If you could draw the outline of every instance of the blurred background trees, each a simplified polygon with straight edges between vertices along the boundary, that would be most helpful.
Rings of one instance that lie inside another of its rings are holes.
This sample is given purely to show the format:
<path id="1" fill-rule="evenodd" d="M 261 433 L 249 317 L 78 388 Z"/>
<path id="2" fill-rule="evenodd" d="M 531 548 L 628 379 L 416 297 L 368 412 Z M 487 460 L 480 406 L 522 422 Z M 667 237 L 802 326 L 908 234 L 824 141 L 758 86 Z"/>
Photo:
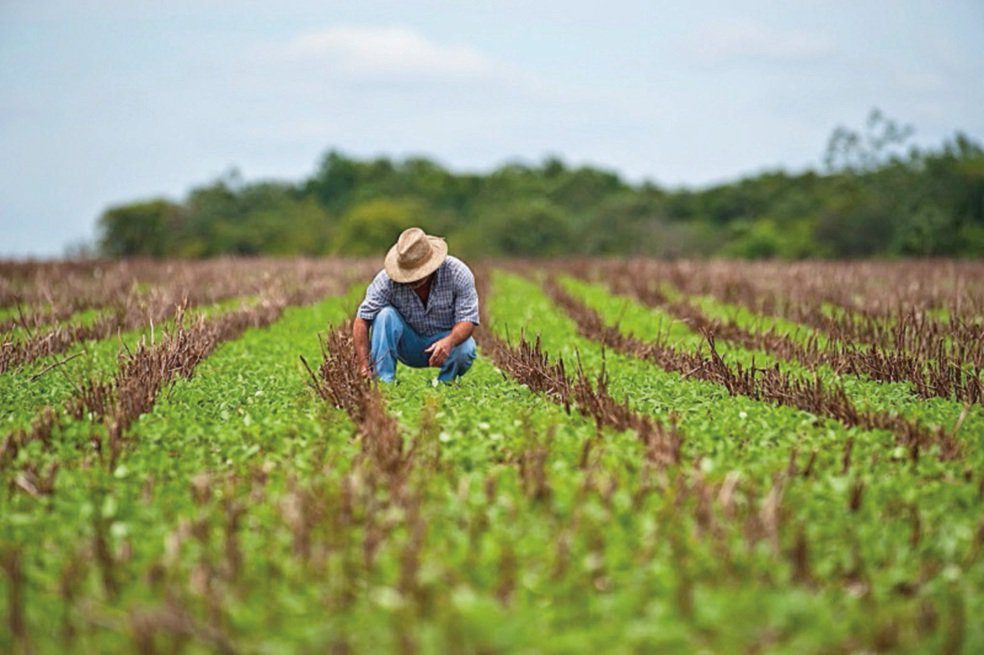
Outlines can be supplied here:
<path id="1" fill-rule="evenodd" d="M 426 158 L 355 160 L 333 149 L 325 154 L 313 176 L 298 183 L 268 182 L 245 183 L 235 169 L 206 185 L 192 189 L 182 202 L 153 198 L 108 208 L 99 219 L 99 252 L 106 256 L 175 256 L 328 254 L 379 255 L 393 243 L 401 230 L 413 224 L 448 238 L 456 254 L 537 256 L 578 255 L 722 256 L 756 258 L 984 255 L 984 149 L 961 133 L 930 150 L 908 145 L 913 131 L 875 110 L 858 132 L 841 126 L 830 135 L 822 169 L 793 174 L 777 170 L 702 189 L 663 189 L 649 182 L 633 186 L 613 172 L 591 167 L 570 168 L 557 157 L 547 157 L 539 166 L 510 162 L 484 175 L 455 173 Z"/>

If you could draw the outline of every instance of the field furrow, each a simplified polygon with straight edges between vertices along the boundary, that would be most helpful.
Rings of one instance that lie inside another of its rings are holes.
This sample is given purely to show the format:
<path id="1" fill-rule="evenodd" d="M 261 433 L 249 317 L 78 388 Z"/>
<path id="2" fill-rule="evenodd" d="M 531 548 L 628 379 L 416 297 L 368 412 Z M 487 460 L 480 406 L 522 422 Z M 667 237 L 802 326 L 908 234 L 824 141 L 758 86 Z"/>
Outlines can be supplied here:
<path id="1" fill-rule="evenodd" d="M 707 338 L 666 312 L 639 306 L 629 299 L 611 296 L 602 289 L 570 280 L 563 287 L 548 282 L 548 288 L 577 319 L 581 330 L 624 352 L 653 361 L 665 368 L 713 380 L 728 387 L 730 391 L 794 406 L 852 424 L 886 428 L 896 432 L 905 446 L 938 444 L 942 457 L 955 456 L 966 448 L 961 444 L 970 436 L 984 431 L 984 412 L 978 404 L 970 406 L 937 398 L 928 401 L 913 393 L 909 385 L 876 382 L 848 374 L 841 374 L 825 366 L 810 369 L 795 361 L 778 361 L 772 353 L 744 348 L 742 343 L 714 338 L 714 349 L 709 348 Z M 644 339 L 633 335 L 656 335 Z"/>
<path id="2" fill-rule="evenodd" d="M 132 423 L 154 406 L 160 391 L 179 377 L 190 378 L 198 365 L 222 342 L 236 338 L 246 329 L 266 326 L 278 319 L 291 301 L 307 304 L 315 300 L 333 284 L 337 289 L 341 281 L 336 279 L 289 296 L 279 295 L 208 317 L 201 315 L 186 321 L 180 311 L 174 326 L 157 341 L 141 339 L 134 349 L 119 353 L 119 366 L 111 378 L 91 377 L 74 387 L 74 392 L 61 408 L 46 407 L 32 422 L 30 428 L 15 430 L 5 436 L 0 447 L 0 464 L 13 465 L 23 490 L 30 494 L 51 493 L 60 463 L 46 464 L 40 454 L 50 455 L 60 443 L 75 444 L 77 450 L 95 450 L 102 462 L 111 469 L 115 468 L 123 449 L 133 440 L 127 432 Z M 16 467 L 21 451 L 33 448 L 35 457 L 29 457 L 23 467 Z"/>
<path id="3" fill-rule="evenodd" d="M 44 406 L 61 407 L 82 390 L 87 381 L 110 380 L 118 369 L 120 352 L 134 351 L 142 340 L 156 342 L 158 337 L 174 327 L 174 320 L 152 326 L 142 325 L 136 329 L 115 334 L 108 338 L 90 342 L 76 342 L 60 354 L 40 358 L 26 365 L 0 373 L 0 395 L 3 399 L 0 417 L 3 432 L 26 428 Z M 200 307 L 192 314 L 209 317 L 231 311 L 241 306 L 245 299 L 237 299 Z"/>
<path id="4" fill-rule="evenodd" d="M 811 566 L 842 553 L 845 534 L 856 549 L 853 555 L 867 571 L 866 581 L 880 580 L 891 598 L 891 576 L 883 563 L 899 556 L 899 548 L 913 539 L 913 523 L 904 521 L 878 501 L 868 505 L 870 498 L 891 498 L 900 488 L 920 490 L 907 496 L 914 512 L 934 523 L 934 530 L 948 531 L 959 523 L 965 531 L 964 552 L 976 552 L 972 535 L 979 521 L 972 508 L 981 479 L 959 464 L 922 459 L 913 463 L 906 452 L 896 453 L 883 430 L 867 431 L 813 419 L 791 408 L 765 405 L 733 396 L 702 382 L 685 379 L 611 352 L 603 357 L 598 346 L 577 336 L 575 326 L 559 317 L 534 285 L 512 276 L 499 275 L 496 282 L 502 293 L 492 295 L 493 314 L 500 317 L 499 332 L 504 333 L 506 320 L 513 335 L 521 328 L 540 334 L 545 347 L 571 361 L 578 356 L 586 368 L 597 370 L 604 365 L 612 382 L 612 391 L 664 417 L 669 410 L 677 414 L 683 434 L 683 460 L 696 461 L 701 471 L 721 484 L 731 472 L 767 491 L 781 470 L 797 471 L 796 483 L 782 489 L 784 520 L 788 520 L 783 552 L 790 556 L 801 546 L 808 549 Z M 839 537 L 811 530 L 817 516 L 842 527 Z M 940 511 L 939 503 L 950 504 L 953 497 L 963 497 L 966 510 L 951 517 Z M 917 571 L 921 556 L 913 552 L 894 564 Z M 957 558 L 971 577 L 982 573 L 975 557 L 968 560 Z M 803 529 L 810 546 L 796 545 L 796 527 Z M 839 593 L 852 594 L 846 578 L 840 579 Z M 909 601 L 895 599 L 911 613 L 919 610 Z"/>
<path id="5" fill-rule="evenodd" d="M 871 346 L 859 346 L 835 340 L 808 325 L 800 324 L 786 324 L 782 321 L 753 314 L 746 309 L 724 304 L 707 297 L 691 298 L 678 293 L 671 299 L 666 288 L 661 291 L 633 280 L 633 286 L 612 282 L 610 286 L 614 292 L 630 296 L 683 322 L 695 330 L 711 332 L 719 339 L 727 339 L 747 349 L 760 350 L 782 360 L 794 361 L 809 369 L 827 367 L 840 374 L 858 375 L 880 382 L 909 382 L 921 398 L 938 397 L 979 404 L 984 403 L 984 348 L 979 340 L 969 340 L 971 347 L 944 346 L 941 339 L 927 341 L 923 336 L 921 346 L 915 349 L 904 346 L 914 339 L 902 337 L 894 342 L 902 348 L 882 348 Z M 924 325 L 909 323 L 909 332 L 918 332 Z"/>
<path id="6" fill-rule="evenodd" d="M 681 293 L 652 304 L 630 290 L 620 296 L 582 272 L 612 263 L 519 264 L 475 269 L 480 302 L 479 355 L 468 373 L 450 385 L 436 383 L 436 369 L 398 368 L 396 385 L 362 379 L 351 342 L 350 322 L 372 267 L 335 263 L 295 269 L 267 261 L 274 273 L 260 298 L 202 306 L 195 314 L 100 341 L 86 342 L 0 374 L 4 426 L 0 457 L 0 652 L 346 653 L 975 652 L 983 642 L 984 528 L 981 517 L 984 416 L 981 405 L 921 394 L 911 380 L 887 381 L 804 358 L 794 348 L 821 332 L 786 332 L 795 325 L 731 306 Z M 895 296 L 932 312 L 958 311 L 944 275 Z M 858 282 L 850 293 L 810 291 L 832 310 L 864 313 L 851 299 L 877 297 L 879 287 Z M 40 291 L 57 271 L 77 276 L 76 289 L 91 283 L 91 268 L 35 270 Z M 810 288 L 799 271 L 795 283 L 753 287 L 757 295 Z M 778 325 L 786 342 L 770 347 L 758 339 Z M 660 263 L 641 268 L 683 275 L 691 268 Z M 696 289 L 722 281 L 698 268 Z M 872 320 L 883 321 L 891 306 L 871 307 Z M 28 293 L 19 270 L 10 291 Z M 712 346 L 700 328 L 717 329 Z M 892 268 L 872 268 L 883 282 Z"/>
<path id="7" fill-rule="evenodd" d="M 5 501 L 5 528 L 24 537 L 33 533 L 64 561 L 93 549 L 106 551 L 95 566 L 113 569 L 92 574 L 100 581 L 92 587 L 76 581 L 89 595 L 80 598 L 69 616 L 33 617 L 44 627 L 64 620 L 63 628 L 86 633 L 98 642 L 114 633 L 103 624 L 131 602 L 129 620 L 138 621 L 143 612 L 177 613 L 200 628 L 208 623 L 208 617 L 185 616 L 187 609 L 161 607 L 154 593 L 140 603 L 142 585 L 131 586 L 169 559 L 162 548 L 168 534 L 177 539 L 184 521 L 195 520 L 196 508 L 210 491 L 204 481 L 261 472 L 253 463 L 266 457 L 289 462 L 290 471 L 303 465 L 292 454 L 302 449 L 307 457 L 325 456 L 321 436 L 347 433 L 344 421 L 334 427 L 327 425 L 308 389 L 297 356 L 317 352 L 317 330 L 351 310 L 352 295 L 347 298 L 334 298 L 310 307 L 287 307 L 282 318 L 266 327 L 253 322 L 239 339 L 227 341 L 197 367 L 195 377 L 179 377 L 147 414 L 133 419 L 128 434 L 129 446 L 119 452 L 114 463 L 94 453 L 76 466 L 63 466 L 53 486 L 33 495 L 15 487 Z M 86 502 L 89 495 L 102 495 L 107 481 L 113 480 L 112 500 L 104 500 L 94 524 L 91 517 L 60 515 L 56 509 Z M 38 523 L 20 523 L 16 518 L 30 515 L 32 505 L 46 504 L 54 511 Z M 79 422 L 52 436 L 56 442 L 86 432 Z M 142 550 L 120 556 L 120 543 L 137 544 Z M 214 647 L 218 642 L 206 632 L 195 636 Z M 87 537 L 60 542 L 58 534 L 81 534 Z M 40 567 L 43 573 L 47 560 L 37 558 L 23 564 Z M 175 515 L 172 505 L 187 508 L 183 514 Z M 11 471 L 9 479 L 23 478 L 23 472 Z M 55 596 L 46 602 L 60 604 L 66 600 Z M 107 516 L 106 503 L 112 503 L 112 512 Z M 227 507 L 220 504 L 221 519 Z M 48 626 L 34 632 L 44 635 Z M 189 486 L 188 477 L 198 481 Z"/>
<path id="8" fill-rule="evenodd" d="M 707 339 L 707 351 L 679 349 L 660 340 L 643 340 L 622 334 L 617 328 L 606 325 L 598 314 L 552 282 L 547 287 L 552 298 L 575 322 L 581 335 L 630 356 L 650 361 L 664 370 L 680 374 L 685 378 L 699 379 L 723 386 L 731 394 L 794 407 L 818 416 L 829 417 L 850 426 L 858 426 L 868 429 L 885 429 L 895 433 L 899 446 L 910 449 L 913 458 L 918 458 L 921 451 L 933 448 L 942 459 L 959 457 L 961 450 L 960 443 L 941 427 L 931 428 L 893 413 L 878 411 L 864 411 L 855 406 L 841 386 L 826 384 L 819 376 L 793 377 L 776 366 L 756 367 L 753 359 L 750 365 L 729 365 L 718 352 L 713 337 Z"/>
<path id="9" fill-rule="evenodd" d="M 637 261 L 626 264 L 614 263 L 576 267 L 582 275 L 607 282 L 620 292 L 632 290 L 654 298 L 662 292 L 669 296 L 712 297 L 718 301 L 740 306 L 757 315 L 807 327 L 829 339 L 854 347 L 871 346 L 904 350 L 929 357 L 941 346 L 953 350 L 967 362 L 982 364 L 981 335 L 984 304 L 979 271 L 972 265 L 945 267 L 943 274 L 925 266 L 898 266 L 884 270 L 859 265 L 857 272 L 829 266 L 778 269 L 767 264 L 720 262 L 709 264 Z M 867 275 L 877 282 L 873 287 L 858 288 L 855 277 Z"/>
<path id="10" fill-rule="evenodd" d="M 182 265 L 172 272 L 162 267 L 151 268 L 153 276 L 146 274 L 144 278 L 134 278 L 126 293 L 113 296 L 116 287 L 111 286 L 106 294 L 113 301 L 94 304 L 108 309 L 96 318 L 34 331 L 26 320 L 22 328 L 32 333 L 25 338 L 5 336 L 0 348 L 0 373 L 43 357 L 61 353 L 77 342 L 105 339 L 117 333 L 167 321 L 181 309 L 218 303 L 237 297 L 283 295 L 293 304 L 324 294 L 322 286 L 344 270 L 343 265 L 332 262 L 320 264 L 302 262 L 292 265 L 279 262 L 259 262 L 254 266 L 221 261 Z M 156 284 L 147 287 L 136 282 L 147 277 L 153 277 Z M 93 306 L 87 303 L 81 308 L 76 302 L 70 306 L 75 310 Z M 52 282 L 44 282 L 44 293 L 50 295 L 47 286 Z"/>

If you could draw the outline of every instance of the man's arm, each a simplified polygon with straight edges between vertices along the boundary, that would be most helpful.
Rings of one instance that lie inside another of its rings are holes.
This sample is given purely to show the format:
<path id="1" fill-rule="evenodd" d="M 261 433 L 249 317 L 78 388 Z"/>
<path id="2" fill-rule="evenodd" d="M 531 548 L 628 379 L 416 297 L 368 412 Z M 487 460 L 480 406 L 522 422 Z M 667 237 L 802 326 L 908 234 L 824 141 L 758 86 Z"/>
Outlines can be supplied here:
<path id="1" fill-rule="evenodd" d="M 372 375 L 372 368 L 370 364 L 369 331 L 369 322 L 363 318 L 357 317 L 353 321 L 353 338 L 354 346 L 359 364 L 359 370 L 361 374 L 368 377 Z"/>
<path id="2" fill-rule="evenodd" d="M 475 328 L 480 322 L 478 297 L 473 274 L 463 262 L 458 261 L 453 273 L 454 299 L 455 304 L 454 315 L 455 322 L 449 335 L 437 341 L 424 351 L 432 354 L 429 360 L 429 366 L 441 366 L 453 348 L 468 339 L 472 334 Z"/>
<path id="3" fill-rule="evenodd" d="M 452 349 L 466 340 L 471 336 L 476 325 L 469 321 L 462 321 L 455 324 L 452 328 L 450 333 L 445 337 L 436 341 L 424 350 L 425 352 L 430 353 L 429 366 L 441 366 L 449 355 Z"/>
<path id="4" fill-rule="evenodd" d="M 369 328 L 379 311 L 390 302 L 390 288 L 389 279 L 384 270 L 380 270 L 367 288 L 366 294 L 357 311 L 356 317 L 353 323 L 353 341 L 360 367 L 360 372 L 366 375 L 372 375 L 372 368 L 370 360 L 369 333 Z"/>

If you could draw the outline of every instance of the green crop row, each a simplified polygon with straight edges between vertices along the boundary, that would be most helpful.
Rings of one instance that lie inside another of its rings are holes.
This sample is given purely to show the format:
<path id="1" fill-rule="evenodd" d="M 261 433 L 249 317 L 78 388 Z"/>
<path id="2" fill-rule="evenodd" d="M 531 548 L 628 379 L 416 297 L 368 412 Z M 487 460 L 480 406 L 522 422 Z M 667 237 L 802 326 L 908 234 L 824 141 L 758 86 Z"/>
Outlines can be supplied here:
<path id="1" fill-rule="evenodd" d="M 984 436 L 984 406 L 973 405 L 966 409 L 963 404 L 941 398 L 923 399 L 915 395 L 909 383 L 890 383 L 873 381 L 859 376 L 838 374 L 827 366 L 810 369 L 794 361 L 780 360 L 762 350 L 748 350 L 725 341 L 717 340 L 716 347 L 729 364 L 737 363 L 746 366 L 770 367 L 779 364 L 781 369 L 799 377 L 810 378 L 816 373 L 827 387 L 841 386 L 851 401 L 859 408 L 895 413 L 929 426 L 951 429 L 960 424 L 960 436 L 973 447 L 968 449 L 974 462 L 983 462 L 979 458 L 984 451 L 982 440 Z M 566 276 L 561 282 L 568 291 L 597 312 L 611 325 L 616 325 L 624 332 L 645 339 L 654 339 L 657 334 L 665 334 L 668 343 L 682 350 L 693 351 L 707 347 L 704 338 L 690 330 L 684 323 L 658 308 L 647 307 L 629 298 L 611 295 L 602 285 L 585 283 Z M 754 319 L 747 315 L 738 322 L 747 328 Z"/>
<path id="2" fill-rule="evenodd" d="M 836 578 L 853 565 L 864 570 L 871 595 L 899 611 L 896 620 L 913 620 L 924 596 L 908 597 L 897 591 L 901 580 L 925 577 L 929 569 L 936 574 L 920 591 L 938 593 L 942 605 L 961 604 L 953 612 L 981 604 L 974 585 L 979 586 L 984 572 L 977 556 L 980 524 L 978 479 L 966 462 L 941 462 L 925 457 L 914 465 L 897 448 L 888 432 L 853 429 L 792 409 L 729 396 L 723 388 L 663 371 L 648 363 L 601 350 L 599 346 L 578 336 L 575 326 L 549 301 L 535 283 L 510 275 L 498 275 L 492 313 L 499 318 L 499 332 L 517 334 L 520 329 L 539 334 L 546 350 L 573 362 L 577 358 L 590 373 L 606 368 L 614 396 L 627 398 L 637 409 L 664 418 L 675 412 L 683 429 L 685 458 L 697 462 L 706 475 L 722 479 L 732 471 L 765 487 L 786 465 L 794 448 L 801 469 L 807 452 L 817 451 L 811 477 L 790 482 L 782 497 L 786 523 L 806 532 L 815 567 L 827 570 L 832 588 L 837 590 Z M 913 515 L 918 515 L 921 534 L 918 547 L 911 547 Z M 630 312 L 620 302 L 616 315 L 625 327 Z M 853 512 L 851 496 L 859 486 L 863 487 L 862 498 Z M 846 582 L 838 588 L 842 596 L 852 594 Z M 984 635 L 972 631 L 968 636 L 980 643 Z M 845 472 L 843 462 L 848 451 L 852 462 Z M 978 452 L 978 444 L 971 442 L 972 452 Z M 864 622 L 863 610 L 855 619 Z"/>
<path id="3" fill-rule="evenodd" d="M 539 334 L 547 352 L 594 375 L 606 370 L 611 393 L 644 414 L 678 422 L 684 443 L 682 462 L 664 468 L 647 461 L 637 434 L 607 429 L 504 376 L 483 354 L 456 384 L 434 386 L 434 370 L 399 369 L 398 384 L 381 387 L 389 413 L 397 419 L 409 465 L 403 473 L 382 475 L 365 454 L 373 433 L 363 433 L 310 390 L 301 355 L 317 369 L 320 333 L 349 318 L 363 289 L 307 307 L 288 308 L 277 322 L 219 346 L 187 379 L 178 379 L 132 427 L 114 469 L 96 454 L 78 455 L 93 426 L 81 420 L 57 428 L 50 453 L 23 452 L 0 477 L 0 603 L 0 616 L 11 616 L 14 570 L 22 572 L 26 631 L 35 652 L 379 652 L 544 653 L 977 651 L 984 637 L 974 618 L 981 610 L 979 481 L 966 461 L 910 460 L 888 432 L 853 429 L 794 409 L 731 396 L 719 386 L 660 370 L 647 362 L 606 351 L 584 338 L 535 283 L 516 276 L 497 273 L 487 299 L 492 330 L 501 337 Z M 602 314 L 643 336 L 660 326 L 659 315 L 586 286 L 578 288 Z M 23 485 L 31 465 L 60 465 L 53 494 L 28 494 Z M 685 326 L 665 324 L 675 344 L 699 347 Z M 14 637 L 0 630 L 0 651 L 13 651 Z M 727 349 L 729 361 L 749 355 Z"/>
<path id="4" fill-rule="evenodd" d="M 315 360 L 319 352 L 318 335 L 331 322 L 342 321 L 353 308 L 353 294 L 308 307 L 288 308 L 281 319 L 267 329 L 250 329 L 239 339 L 223 344 L 197 368 L 192 379 L 178 379 L 153 408 L 130 428 L 130 439 L 117 466 L 110 472 L 99 459 L 71 457 L 70 453 L 90 429 L 84 420 L 57 427 L 55 458 L 67 464 L 60 468 L 54 494 L 37 497 L 16 490 L 3 493 L 0 524 L 5 542 L 35 545 L 24 555 L 30 591 L 26 602 L 31 635 L 48 636 L 45 651 L 58 651 L 66 645 L 60 639 L 68 629 L 74 630 L 73 645 L 81 652 L 103 652 L 128 649 L 128 628 L 104 629 L 106 624 L 124 620 L 127 607 L 158 605 L 165 597 L 146 582 L 173 542 L 204 510 L 194 498 L 212 494 L 221 499 L 226 478 L 258 472 L 267 473 L 283 488 L 288 477 L 316 472 L 331 450 L 343 453 L 352 426 L 336 412 L 330 412 L 308 391 L 298 355 Z M 88 561 L 73 593 L 89 599 L 91 616 L 60 592 L 67 570 Z M 98 535 L 105 533 L 112 572 L 107 574 L 93 552 Z M 108 591 L 104 576 L 115 577 L 115 594 Z M 21 460 L 39 455 L 28 451 L 20 453 Z"/>
<path id="5" fill-rule="evenodd" d="M 117 369 L 119 353 L 123 350 L 134 350 L 141 339 L 151 340 L 173 326 L 173 320 L 162 324 L 124 332 L 106 339 L 76 342 L 63 352 L 37 359 L 25 365 L 0 373 L 0 434 L 4 435 L 16 429 L 26 429 L 38 413 L 46 406 L 60 408 L 88 380 L 109 379 Z M 235 298 L 197 308 L 188 314 L 210 316 L 237 308 L 246 303 L 253 302 L 252 298 Z"/>

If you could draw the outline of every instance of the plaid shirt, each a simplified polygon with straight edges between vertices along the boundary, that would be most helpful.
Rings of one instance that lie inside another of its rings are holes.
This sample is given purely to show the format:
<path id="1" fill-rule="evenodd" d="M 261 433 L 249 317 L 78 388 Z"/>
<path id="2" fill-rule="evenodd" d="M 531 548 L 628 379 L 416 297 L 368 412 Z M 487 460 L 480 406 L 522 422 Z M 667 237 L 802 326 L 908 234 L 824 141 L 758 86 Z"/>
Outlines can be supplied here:
<path id="1" fill-rule="evenodd" d="M 451 329 L 455 323 L 466 321 L 479 325 L 479 302 L 473 274 L 465 263 L 453 256 L 448 256 L 437 270 L 425 305 L 416 293 L 409 286 L 393 282 L 383 269 L 378 273 L 368 287 L 364 299 L 358 309 L 357 316 L 371 322 L 383 307 L 391 305 L 400 313 L 413 330 L 422 336 L 428 336 Z"/>

